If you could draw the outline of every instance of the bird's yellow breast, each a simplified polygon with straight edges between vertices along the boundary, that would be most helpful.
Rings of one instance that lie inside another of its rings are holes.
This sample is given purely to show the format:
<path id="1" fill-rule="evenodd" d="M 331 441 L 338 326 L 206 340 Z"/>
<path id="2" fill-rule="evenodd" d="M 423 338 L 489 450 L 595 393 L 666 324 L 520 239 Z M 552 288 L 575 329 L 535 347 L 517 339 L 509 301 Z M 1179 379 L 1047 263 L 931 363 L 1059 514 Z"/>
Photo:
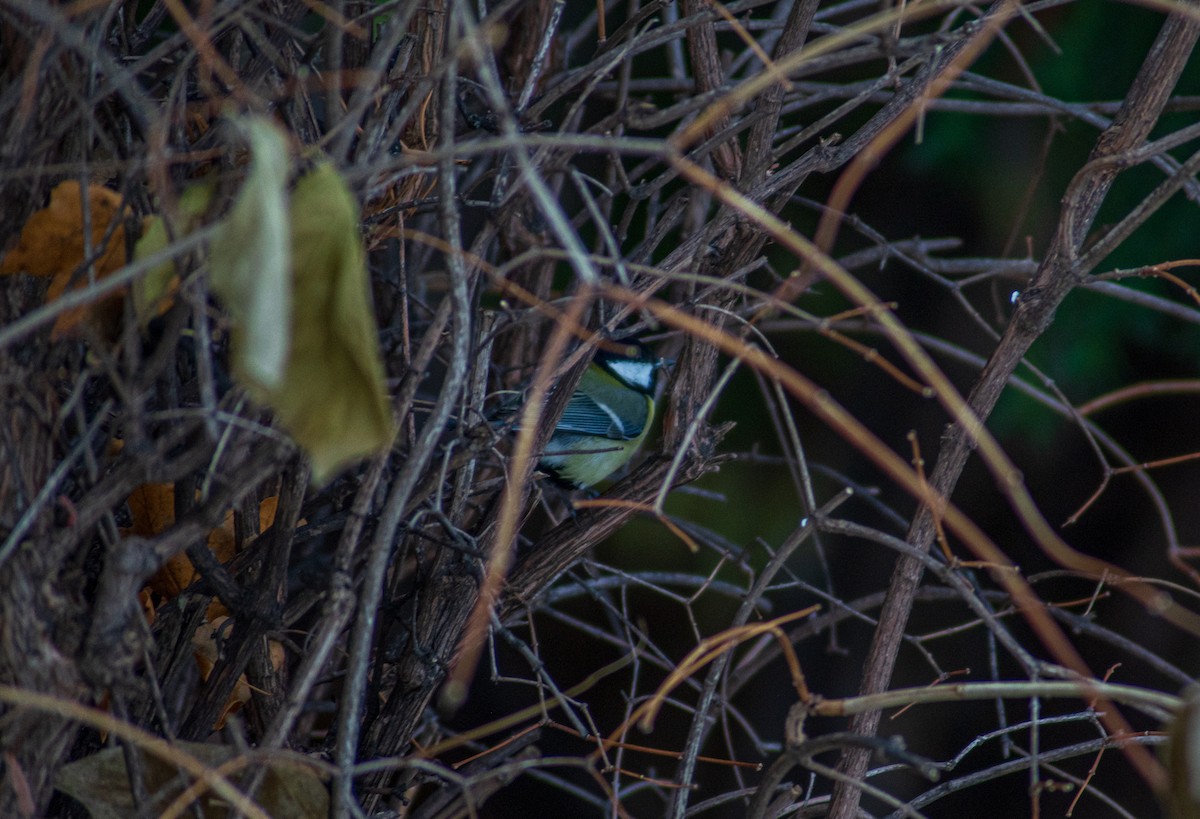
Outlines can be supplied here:
<path id="1" fill-rule="evenodd" d="M 623 417 L 629 418 L 631 424 L 640 422 L 637 434 L 631 438 L 581 434 L 557 429 L 550 439 L 540 463 L 542 467 L 554 472 L 560 479 L 581 487 L 594 486 L 630 461 L 647 436 L 656 410 L 652 397 L 626 389 L 625 394 L 637 400 L 638 405 L 619 408 Z"/>

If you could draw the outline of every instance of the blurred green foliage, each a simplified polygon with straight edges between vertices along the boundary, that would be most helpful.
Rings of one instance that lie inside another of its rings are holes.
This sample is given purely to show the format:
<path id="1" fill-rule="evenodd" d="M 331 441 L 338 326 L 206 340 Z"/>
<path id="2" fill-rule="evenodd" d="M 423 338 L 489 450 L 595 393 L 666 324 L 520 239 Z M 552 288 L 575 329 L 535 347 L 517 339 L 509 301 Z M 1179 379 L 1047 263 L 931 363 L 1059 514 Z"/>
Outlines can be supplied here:
<path id="1" fill-rule="evenodd" d="M 962 248 L 947 255 L 1041 258 L 1055 230 L 1062 194 L 1093 148 L 1099 129 L 1072 119 L 935 111 L 926 115 L 919 134 L 909 133 L 862 182 L 851 210 L 888 240 L 922 237 L 961 236 Z M 1123 98 L 1163 20 L 1160 12 L 1126 4 L 1091 1 L 1038 14 L 1045 36 L 1022 19 L 1005 30 L 1011 43 L 994 43 L 970 71 L 1029 88 L 1028 69 L 1044 94 L 1073 103 L 1117 103 Z M 1200 329 L 1146 308 L 1080 288 L 1066 299 L 1049 331 L 1036 344 L 1028 357 L 1074 402 L 1082 402 L 1125 384 L 1194 371 L 1200 353 Z M 725 500 L 675 493 L 670 509 L 746 547 L 756 535 L 777 546 L 802 516 L 788 470 L 781 465 L 733 463 L 700 483 Z M 809 333 L 772 338 L 787 360 L 845 404 L 877 432 L 882 418 L 888 445 L 908 457 L 902 431 L 907 424 L 929 435 L 929 416 L 945 419 L 917 403 L 911 417 L 891 417 L 907 404 L 883 393 L 870 400 L 881 376 L 850 353 Z M 1200 256 L 1195 208 L 1179 193 L 1097 268 L 1097 272 Z M 993 343 L 948 300 L 927 304 L 928 283 L 911 284 L 920 274 L 894 263 L 864 277 L 881 298 L 899 300 L 898 315 L 934 311 L 938 319 L 914 328 L 928 330 L 986 356 Z M 1052 457 L 1056 443 L 1079 435 L 1069 422 L 1039 404 L 1010 392 L 1000 402 L 988 425 L 1004 444 L 1034 456 Z M 722 448 L 731 452 L 759 451 L 778 456 L 775 433 L 753 378 L 744 372 L 733 379 L 714 417 L 739 423 Z M 882 476 L 801 408 L 796 414 L 810 456 L 869 484 Z M 1092 230 L 1096 235 L 1119 220 L 1164 179 L 1163 172 L 1149 165 L 1125 171 L 1109 194 Z M 851 306 L 832 286 L 820 283 L 801 299 L 800 306 L 821 317 Z M 658 524 L 642 522 L 629 527 L 615 539 L 613 549 L 638 549 L 648 541 L 670 539 Z M 1188 296 L 1161 280 L 1132 279 L 1120 284 L 1185 303 Z M 783 214 L 797 229 L 812 237 L 818 219 L 811 208 L 796 207 Z M 835 179 L 815 178 L 800 189 L 800 195 L 824 202 Z M 691 558 L 682 546 L 671 546 L 662 557 L 655 546 L 654 564 L 685 566 Z M 1200 66 L 1194 58 L 1175 93 L 1200 92 Z M 850 252 L 870 245 L 844 224 L 836 252 Z M 976 374 L 935 356 L 966 392 Z M 1165 133 L 1195 120 L 1194 113 L 1167 115 L 1156 133 Z M 772 265 L 784 276 L 797 261 L 777 252 Z M 978 289 L 967 293 L 990 321 L 995 316 Z M 899 359 L 880 337 L 861 338 L 894 361 Z M 954 91 L 953 99 L 995 99 L 978 93 Z M 936 438 L 927 440 L 927 460 L 936 455 Z M 762 509 L 778 509 L 778 516 L 764 521 Z M 1002 301 L 1010 290 L 997 287 L 995 295 Z M 1037 381 L 1024 367 L 1017 374 Z"/>

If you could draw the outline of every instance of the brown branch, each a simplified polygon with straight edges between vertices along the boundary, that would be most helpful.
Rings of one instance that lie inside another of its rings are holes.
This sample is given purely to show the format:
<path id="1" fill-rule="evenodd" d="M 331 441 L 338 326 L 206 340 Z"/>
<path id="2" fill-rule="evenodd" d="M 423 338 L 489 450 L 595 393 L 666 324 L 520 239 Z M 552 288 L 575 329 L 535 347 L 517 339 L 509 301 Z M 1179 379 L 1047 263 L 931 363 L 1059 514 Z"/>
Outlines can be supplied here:
<path id="1" fill-rule="evenodd" d="M 1021 297 L 1016 313 L 967 400 L 970 408 L 978 419 L 988 418 L 1008 380 L 1034 341 L 1049 327 L 1058 304 L 1088 271 L 1078 270 L 1075 264 L 1086 234 L 1117 172 L 1102 159 L 1134 148 L 1149 135 L 1200 34 L 1200 24 L 1188 17 L 1171 16 L 1166 20 L 1112 124 L 1099 136 L 1089 164 L 1078 173 L 1071 198 L 1064 202 L 1058 230 L 1042 265 Z M 922 572 L 920 562 L 902 558 L 896 565 L 864 669 L 860 693 L 871 694 L 886 691 Z M 929 484 L 939 497 L 950 497 L 971 452 L 971 436 L 962 424 L 955 423 L 945 435 Z M 830 812 L 831 819 L 851 819 L 857 814 L 860 791 L 853 784 L 838 783 Z M 915 546 L 927 551 L 937 531 L 931 507 L 924 505 L 910 527 L 907 539 Z M 863 780 L 870 754 L 848 750 L 838 768 L 852 783 Z M 1137 754 L 1130 748 L 1130 756 L 1144 778 L 1157 786 L 1162 771 L 1139 745 Z M 850 729 L 871 736 L 878 729 L 879 713 L 855 716 Z"/>

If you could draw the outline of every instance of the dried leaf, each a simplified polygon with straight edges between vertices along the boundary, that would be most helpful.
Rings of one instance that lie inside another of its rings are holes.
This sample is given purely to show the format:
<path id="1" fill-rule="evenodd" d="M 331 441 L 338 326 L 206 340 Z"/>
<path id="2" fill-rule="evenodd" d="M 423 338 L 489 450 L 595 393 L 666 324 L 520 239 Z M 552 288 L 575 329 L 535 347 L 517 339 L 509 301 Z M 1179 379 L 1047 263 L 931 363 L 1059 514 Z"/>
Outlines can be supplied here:
<path id="1" fill-rule="evenodd" d="M 323 483 L 340 468 L 385 446 L 391 438 L 392 416 L 386 393 L 376 325 L 370 298 L 357 203 L 333 165 L 324 162 L 300 180 L 292 196 L 291 231 L 295 263 L 292 343 L 284 380 L 274 389 L 256 391 L 255 396 L 273 408 L 281 424 L 311 456 L 314 483 Z"/>
<path id="2" fill-rule="evenodd" d="M 0 265 L 0 275 L 22 273 L 53 277 L 46 296 L 48 304 L 61 296 L 75 280 L 71 290 L 88 286 L 87 275 L 79 272 L 85 260 L 83 198 L 78 180 L 66 180 L 52 190 L 49 206 L 31 215 L 22 229 L 17 246 L 6 255 Z M 126 257 L 124 219 L 129 212 L 116 191 L 91 183 L 87 190 L 91 237 L 91 254 L 96 257 L 94 269 L 97 280 L 104 278 L 125 265 Z M 106 335 L 110 335 L 114 319 L 119 321 L 122 293 L 110 293 L 90 305 L 74 308 L 58 315 L 51 337 L 58 338 L 75 332 L 90 311 L 94 311 Z M 114 220 L 119 221 L 109 236 L 109 228 Z"/>
<path id="3" fill-rule="evenodd" d="M 218 630 L 227 638 L 230 632 L 225 626 L 229 619 L 228 616 L 220 616 L 197 627 L 192 640 L 193 654 L 202 679 L 207 681 L 220 655 L 216 637 Z M 251 688 L 244 673 L 236 681 L 233 690 L 213 725 L 213 731 L 223 728 L 229 716 L 237 712 L 250 700 Z"/>
<path id="4" fill-rule="evenodd" d="M 57 788 L 82 803 L 94 819 L 125 819 L 138 814 L 130 790 L 124 754 L 121 748 L 110 748 L 63 766 L 54 781 Z M 267 762 L 243 766 L 229 777 L 235 784 L 242 785 L 249 775 L 265 768 L 266 776 L 254 799 L 270 816 L 300 819 L 323 819 L 328 813 L 328 791 L 317 772 L 310 767 L 280 756 Z M 142 752 L 142 766 L 150 799 L 146 808 L 148 815 L 157 815 L 191 783 L 174 766 L 155 756 Z M 216 768 L 237 758 L 238 750 L 227 746 L 189 742 L 178 742 L 173 745 L 211 768 Z M 196 804 L 199 815 L 207 819 L 223 819 L 230 815 L 228 804 L 210 790 L 204 792 Z"/>
<path id="5" fill-rule="evenodd" d="M 132 492 L 127 501 L 133 525 L 124 532 L 142 537 L 151 537 L 162 532 L 174 522 L 174 485 L 169 483 L 142 484 Z M 168 560 L 148 582 L 148 588 L 166 599 L 172 599 L 196 579 L 196 570 L 186 555 L 181 553 Z M 231 555 L 218 559 L 227 560 Z"/>
<path id="6" fill-rule="evenodd" d="M 138 601 L 146 621 L 147 625 L 153 625 L 156 619 L 156 609 L 154 604 L 152 591 L 149 587 L 145 587 L 138 592 Z"/>
<path id="7" fill-rule="evenodd" d="M 290 163 L 285 133 L 265 117 L 249 117 L 239 123 L 250 141 L 250 169 L 236 201 L 211 243 L 211 286 L 231 314 L 234 369 L 241 380 L 269 389 L 278 385 L 282 377 L 289 347 L 289 332 L 292 325 L 292 249 L 288 224 L 287 185 Z"/>
<path id="8" fill-rule="evenodd" d="M 174 522 L 174 484 L 143 484 L 134 490 L 128 500 L 133 525 L 122 533 L 148 537 L 159 534 Z M 197 580 L 198 572 L 185 553 L 179 553 L 169 559 L 149 581 L 148 586 L 156 593 L 168 600 L 172 599 Z M 235 556 L 234 514 L 230 510 L 220 525 L 208 534 L 207 545 L 220 563 L 226 563 Z M 259 506 L 261 532 L 273 526 L 278 500 L 277 495 L 262 500 Z M 218 608 L 210 608 L 210 617 L 224 612 L 222 606 L 214 604 Z"/>
<path id="9" fill-rule="evenodd" d="M 164 531 L 174 520 L 174 483 L 152 483 L 141 485 L 134 489 L 127 500 L 131 515 L 132 525 L 129 529 L 129 533 L 143 537 L 151 537 Z"/>
<path id="10" fill-rule="evenodd" d="M 17 246 L 8 253 L 0 264 L 0 274 L 26 273 L 41 276 L 71 275 L 84 261 L 82 190 L 78 180 L 67 180 L 53 188 L 48 206 L 30 216 L 22 229 Z M 88 188 L 93 254 L 98 249 L 112 220 L 121 210 L 121 197 L 116 191 L 92 183 Z M 111 272 L 124 265 L 125 253 L 123 229 L 118 227 L 96 263 L 98 271 Z"/>
<path id="11" fill-rule="evenodd" d="M 220 655 L 219 647 L 216 638 L 218 633 L 228 638 L 231 629 L 226 625 L 230 619 L 226 614 L 211 619 L 197 628 L 192 639 L 193 656 L 196 662 L 202 679 L 207 681 Z M 249 701 L 253 690 L 262 691 L 252 687 L 249 683 L 245 673 L 238 678 L 227 702 L 213 725 L 213 731 L 223 728 L 229 716 L 238 711 Z M 273 640 L 268 642 L 269 656 L 272 668 L 276 670 L 282 667 L 285 656 L 284 649 L 281 643 Z"/>

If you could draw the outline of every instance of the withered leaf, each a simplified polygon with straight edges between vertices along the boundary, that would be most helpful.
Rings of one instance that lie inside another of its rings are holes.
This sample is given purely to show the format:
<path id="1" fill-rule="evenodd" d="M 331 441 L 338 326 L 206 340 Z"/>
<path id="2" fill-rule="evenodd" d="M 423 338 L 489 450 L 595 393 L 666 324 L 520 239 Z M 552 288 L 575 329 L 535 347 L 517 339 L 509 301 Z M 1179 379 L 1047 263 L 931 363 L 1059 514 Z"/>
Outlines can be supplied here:
<path id="1" fill-rule="evenodd" d="M 94 819 L 125 819 L 138 814 L 130 789 L 124 754 L 121 748 L 109 748 L 66 765 L 58 773 L 55 783 L 57 788 L 82 803 Z M 313 768 L 281 754 L 265 763 L 266 774 L 262 785 L 256 793 L 255 802 L 271 816 L 301 819 L 323 819 L 328 813 L 328 790 Z M 153 816 L 161 812 L 191 783 L 175 767 L 157 756 L 140 751 L 146 787 L 150 795 L 147 811 Z M 178 742 L 173 745 L 211 768 L 216 768 L 238 758 L 237 749 L 227 746 L 190 742 Z M 229 805 L 211 790 L 206 790 L 195 805 L 203 819 L 222 819 L 232 814 Z M 227 777 L 239 785 L 264 766 L 260 761 L 242 767 Z"/>
<path id="2" fill-rule="evenodd" d="M 53 188 L 48 206 L 34 213 L 23 226 L 18 243 L 0 262 L 0 275 L 23 273 L 53 277 L 46 294 L 47 303 L 58 299 L 65 291 L 88 286 L 87 276 L 80 270 L 85 260 L 84 223 L 84 201 L 79 180 L 67 180 Z M 128 212 L 117 192 L 94 183 L 87 187 L 88 218 L 91 226 L 90 254 L 94 259 L 94 273 L 98 281 L 124 266 L 126 261 L 125 231 L 123 221 Z M 91 305 L 77 307 L 59 314 L 51 334 L 56 338 L 72 334 L 93 309 L 107 334 L 115 320 L 120 320 L 121 292 L 108 294 Z M 118 222 L 109 233 L 114 219 Z"/>

